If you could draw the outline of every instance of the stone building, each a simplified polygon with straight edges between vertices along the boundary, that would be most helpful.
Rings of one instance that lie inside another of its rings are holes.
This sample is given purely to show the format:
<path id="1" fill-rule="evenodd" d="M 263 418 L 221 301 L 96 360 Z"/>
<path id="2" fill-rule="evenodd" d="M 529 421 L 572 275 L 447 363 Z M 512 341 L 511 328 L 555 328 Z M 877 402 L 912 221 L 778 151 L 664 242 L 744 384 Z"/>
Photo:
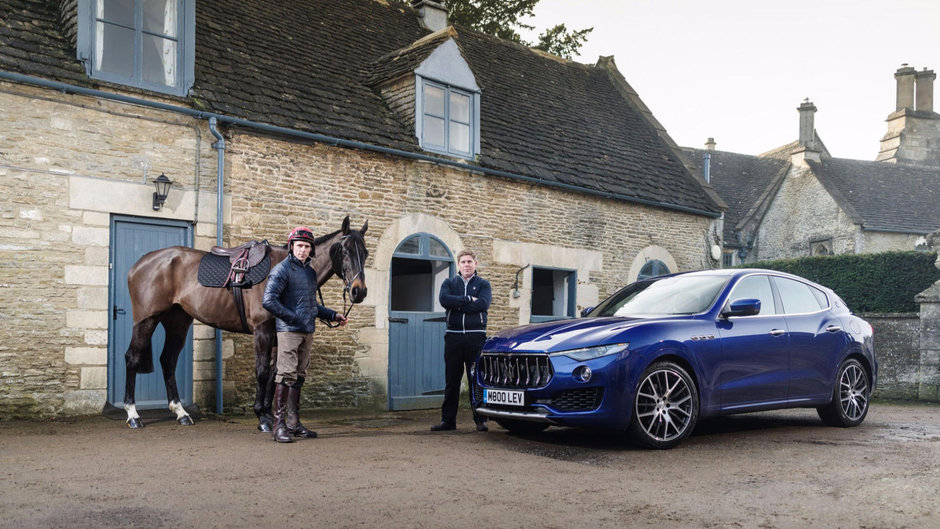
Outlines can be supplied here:
<path id="1" fill-rule="evenodd" d="M 799 135 L 797 141 L 761 155 L 753 156 L 714 150 L 714 141 L 710 139 L 706 149 L 685 149 L 695 172 L 704 174 L 706 157 L 711 184 L 728 204 L 724 225 L 724 264 L 728 266 L 741 263 L 815 255 L 872 253 L 894 250 L 926 249 L 925 236 L 940 227 L 940 117 L 933 109 L 933 82 L 936 76 L 932 70 L 918 71 L 904 64 L 896 73 L 897 85 L 896 110 L 887 117 L 888 131 L 881 141 L 881 149 L 875 161 L 839 159 L 831 156 L 814 128 L 815 105 L 807 100 L 799 106 Z"/>
<path id="2" fill-rule="evenodd" d="M 453 255 L 464 247 L 476 250 L 481 272 L 493 285 L 491 328 L 574 315 L 626 283 L 647 273 L 716 267 L 724 203 L 704 181 L 684 166 L 679 150 L 607 56 L 592 65 L 575 63 L 446 23 L 446 13 L 433 1 L 416 1 L 414 9 L 372 0 L 193 1 L 0 0 L 0 361 L 0 413 L 1 417 L 95 413 L 123 401 L 123 356 L 132 322 L 125 278 L 128 266 L 149 249 L 177 244 L 204 249 L 262 238 L 283 245 L 290 228 L 303 223 L 319 233 L 334 231 L 348 214 L 356 227 L 368 220 L 367 299 L 351 311 L 351 324 L 340 330 L 320 329 L 304 398 L 315 406 L 374 406 L 400 408 L 436 405 L 444 374 L 435 342 L 442 332 L 435 289 L 453 269 Z M 253 399 L 254 358 L 250 336 L 224 333 L 196 324 L 177 370 L 184 404 L 243 406 Z M 164 407 L 161 375 L 139 377 L 137 404 Z M 153 181 L 161 174 L 173 181 L 164 204 L 155 203 Z M 342 306 L 341 283 L 331 280 L 323 288 L 327 306 Z"/>

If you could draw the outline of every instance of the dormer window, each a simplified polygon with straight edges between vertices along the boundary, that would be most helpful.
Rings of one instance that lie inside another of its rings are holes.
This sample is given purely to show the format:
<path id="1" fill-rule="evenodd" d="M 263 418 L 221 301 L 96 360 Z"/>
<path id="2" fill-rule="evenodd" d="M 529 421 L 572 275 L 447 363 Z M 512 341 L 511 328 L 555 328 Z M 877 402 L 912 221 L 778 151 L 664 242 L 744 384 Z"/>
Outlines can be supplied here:
<path id="1" fill-rule="evenodd" d="M 195 0 L 79 0 L 78 50 L 78 58 L 84 62 L 87 74 L 92 78 L 180 96 L 185 95 L 193 83 Z"/>
<path id="2" fill-rule="evenodd" d="M 417 134 L 422 147 L 427 150 L 472 159 L 473 153 L 475 123 L 473 117 L 475 113 L 474 104 L 474 94 L 465 90 L 419 78 L 418 83 L 420 87 L 419 112 L 420 129 Z"/>

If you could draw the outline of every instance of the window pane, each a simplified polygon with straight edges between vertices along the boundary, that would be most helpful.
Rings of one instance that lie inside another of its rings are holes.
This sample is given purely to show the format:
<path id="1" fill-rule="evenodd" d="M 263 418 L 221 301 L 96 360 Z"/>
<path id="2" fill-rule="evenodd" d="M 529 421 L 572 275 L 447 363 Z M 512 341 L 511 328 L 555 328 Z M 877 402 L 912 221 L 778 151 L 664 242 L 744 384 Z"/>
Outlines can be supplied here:
<path id="1" fill-rule="evenodd" d="M 451 120 L 458 121 L 464 123 L 470 123 L 470 98 L 466 95 L 452 91 L 450 92 L 450 116 Z"/>
<path id="2" fill-rule="evenodd" d="M 417 255 L 420 251 L 419 247 L 420 239 L 419 237 L 413 237 L 401 243 L 397 249 L 396 248 L 396 253 L 414 254 Z"/>
<path id="3" fill-rule="evenodd" d="M 177 15 L 176 10 L 177 4 L 176 0 L 148 0 L 143 3 L 143 30 L 147 32 L 164 35 L 171 37 L 175 37 L 177 32 Z"/>
<path id="4" fill-rule="evenodd" d="M 115 74 L 129 78 L 134 78 L 134 34 L 133 30 L 105 23 L 97 22 L 97 30 L 99 39 L 96 49 L 95 65 L 99 71 Z"/>
<path id="5" fill-rule="evenodd" d="M 449 131 L 450 151 L 455 152 L 469 153 L 470 149 L 470 130 L 467 125 L 451 122 Z"/>
<path id="6" fill-rule="evenodd" d="M 638 275 L 638 279 L 642 279 L 664 275 L 670 273 L 669 269 L 662 261 L 654 259 L 654 260 L 647 261 L 641 269 Z"/>
<path id="7" fill-rule="evenodd" d="M 424 115 L 423 132 L 423 142 L 425 146 L 435 146 L 439 148 L 444 148 L 444 120 L 440 118 Z"/>
<path id="8" fill-rule="evenodd" d="M 811 287 L 811 291 L 817 299 L 818 304 L 819 303 L 820 307 L 825 309 L 829 307 L 829 303 L 827 297 L 825 293 L 815 288 Z"/>
<path id="9" fill-rule="evenodd" d="M 760 315 L 772 315 L 776 313 L 772 289 L 767 276 L 761 275 L 756 276 L 749 276 L 743 279 L 735 286 L 730 298 L 732 301 L 740 299 L 757 299 L 761 301 Z"/>
<path id="10" fill-rule="evenodd" d="M 134 0 L 100 0 L 98 3 L 98 18 L 121 25 L 132 27 L 134 26 Z"/>
<path id="11" fill-rule="evenodd" d="M 774 279 L 778 288 L 783 305 L 786 314 L 796 314 L 814 312 L 820 310 L 820 305 L 808 286 L 802 283 L 796 281 L 778 277 Z"/>
<path id="12" fill-rule="evenodd" d="M 175 85 L 176 75 L 176 48 L 177 44 L 175 41 L 151 35 L 142 35 L 142 77 L 145 82 L 171 86 Z"/>
<path id="13" fill-rule="evenodd" d="M 444 116 L 444 89 L 428 84 L 424 84 L 424 96 L 423 100 L 424 108 L 424 113 L 440 117 Z"/>
<path id="14" fill-rule="evenodd" d="M 437 257 L 442 257 L 449 258 L 450 256 L 446 248 L 440 242 L 435 239 L 430 239 L 429 250 L 430 256 Z"/>

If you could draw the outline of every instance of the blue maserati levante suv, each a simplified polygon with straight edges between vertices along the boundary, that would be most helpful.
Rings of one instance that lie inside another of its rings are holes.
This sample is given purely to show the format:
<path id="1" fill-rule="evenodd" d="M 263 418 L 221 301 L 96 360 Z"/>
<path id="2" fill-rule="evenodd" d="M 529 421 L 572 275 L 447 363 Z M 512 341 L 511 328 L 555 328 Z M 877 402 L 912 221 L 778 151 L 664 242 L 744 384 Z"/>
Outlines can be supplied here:
<path id="1" fill-rule="evenodd" d="M 688 437 L 701 417 L 792 407 L 814 407 L 825 424 L 843 427 L 855 426 L 864 421 L 877 374 L 872 325 L 855 315 L 832 290 L 794 275 L 759 269 L 726 269 L 673 274 L 641 280 L 626 286 L 579 318 L 534 324 L 499 332 L 488 339 L 474 368 L 474 401 L 477 412 L 513 432 L 537 432 L 551 425 L 627 430 L 631 438 L 653 448 L 672 448 Z"/>

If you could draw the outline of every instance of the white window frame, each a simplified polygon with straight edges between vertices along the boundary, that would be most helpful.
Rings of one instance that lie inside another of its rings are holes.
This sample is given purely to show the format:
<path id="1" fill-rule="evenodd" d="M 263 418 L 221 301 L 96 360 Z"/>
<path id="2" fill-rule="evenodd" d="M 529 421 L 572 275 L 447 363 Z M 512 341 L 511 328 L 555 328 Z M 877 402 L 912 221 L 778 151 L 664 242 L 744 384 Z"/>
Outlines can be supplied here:
<path id="1" fill-rule="evenodd" d="M 78 0 L 78 17 L 77 58 L 83 62 L 87 75 L 92 78 L 162 93 L 185 97 L 194 83 L 195 9 L 195 0 L 176 0 L 176 51 L 174 59 L 173 80 L 166 84 L 144 81 L 141 69 L 142 37 L 145 33 L 142 28 L 142 2 L 147 0 L 134 0 L 135 9 L 134 34 L 134 62 L 132 75 L 126 76 L 110 72 L 101 71 L 96 62 L 103 52 L 101 38 L 97 31 L 99 18 L 98 8 L 99 0 Z"/>
<path id="2" fill-rule="evenodd" d="M 426 78 L 416 74 L 416 135 L 423 150 L 469 159 L 472 159 L 479 151 L 479 93 Z M 425 135 L 424 126 L 424 119 L 426 115 L 432 115 L 425 111 L 425 86 L 431 86 L 444 91 L 444 116 L 433 115 L 433 117 L 443 119 L 444 123 L 444 145 L 440 146 L 429 142 Z M 470 106 L 469 113 L 470 123 L 455 120 L 452 116 L 450 110 L 450 93 L 455 93 L 468 97 Z M 469 130 L 469 151 L 461 151 L 450 144 L 450 131 L 452 123 L 457 123 L 467 126 Z"/>

